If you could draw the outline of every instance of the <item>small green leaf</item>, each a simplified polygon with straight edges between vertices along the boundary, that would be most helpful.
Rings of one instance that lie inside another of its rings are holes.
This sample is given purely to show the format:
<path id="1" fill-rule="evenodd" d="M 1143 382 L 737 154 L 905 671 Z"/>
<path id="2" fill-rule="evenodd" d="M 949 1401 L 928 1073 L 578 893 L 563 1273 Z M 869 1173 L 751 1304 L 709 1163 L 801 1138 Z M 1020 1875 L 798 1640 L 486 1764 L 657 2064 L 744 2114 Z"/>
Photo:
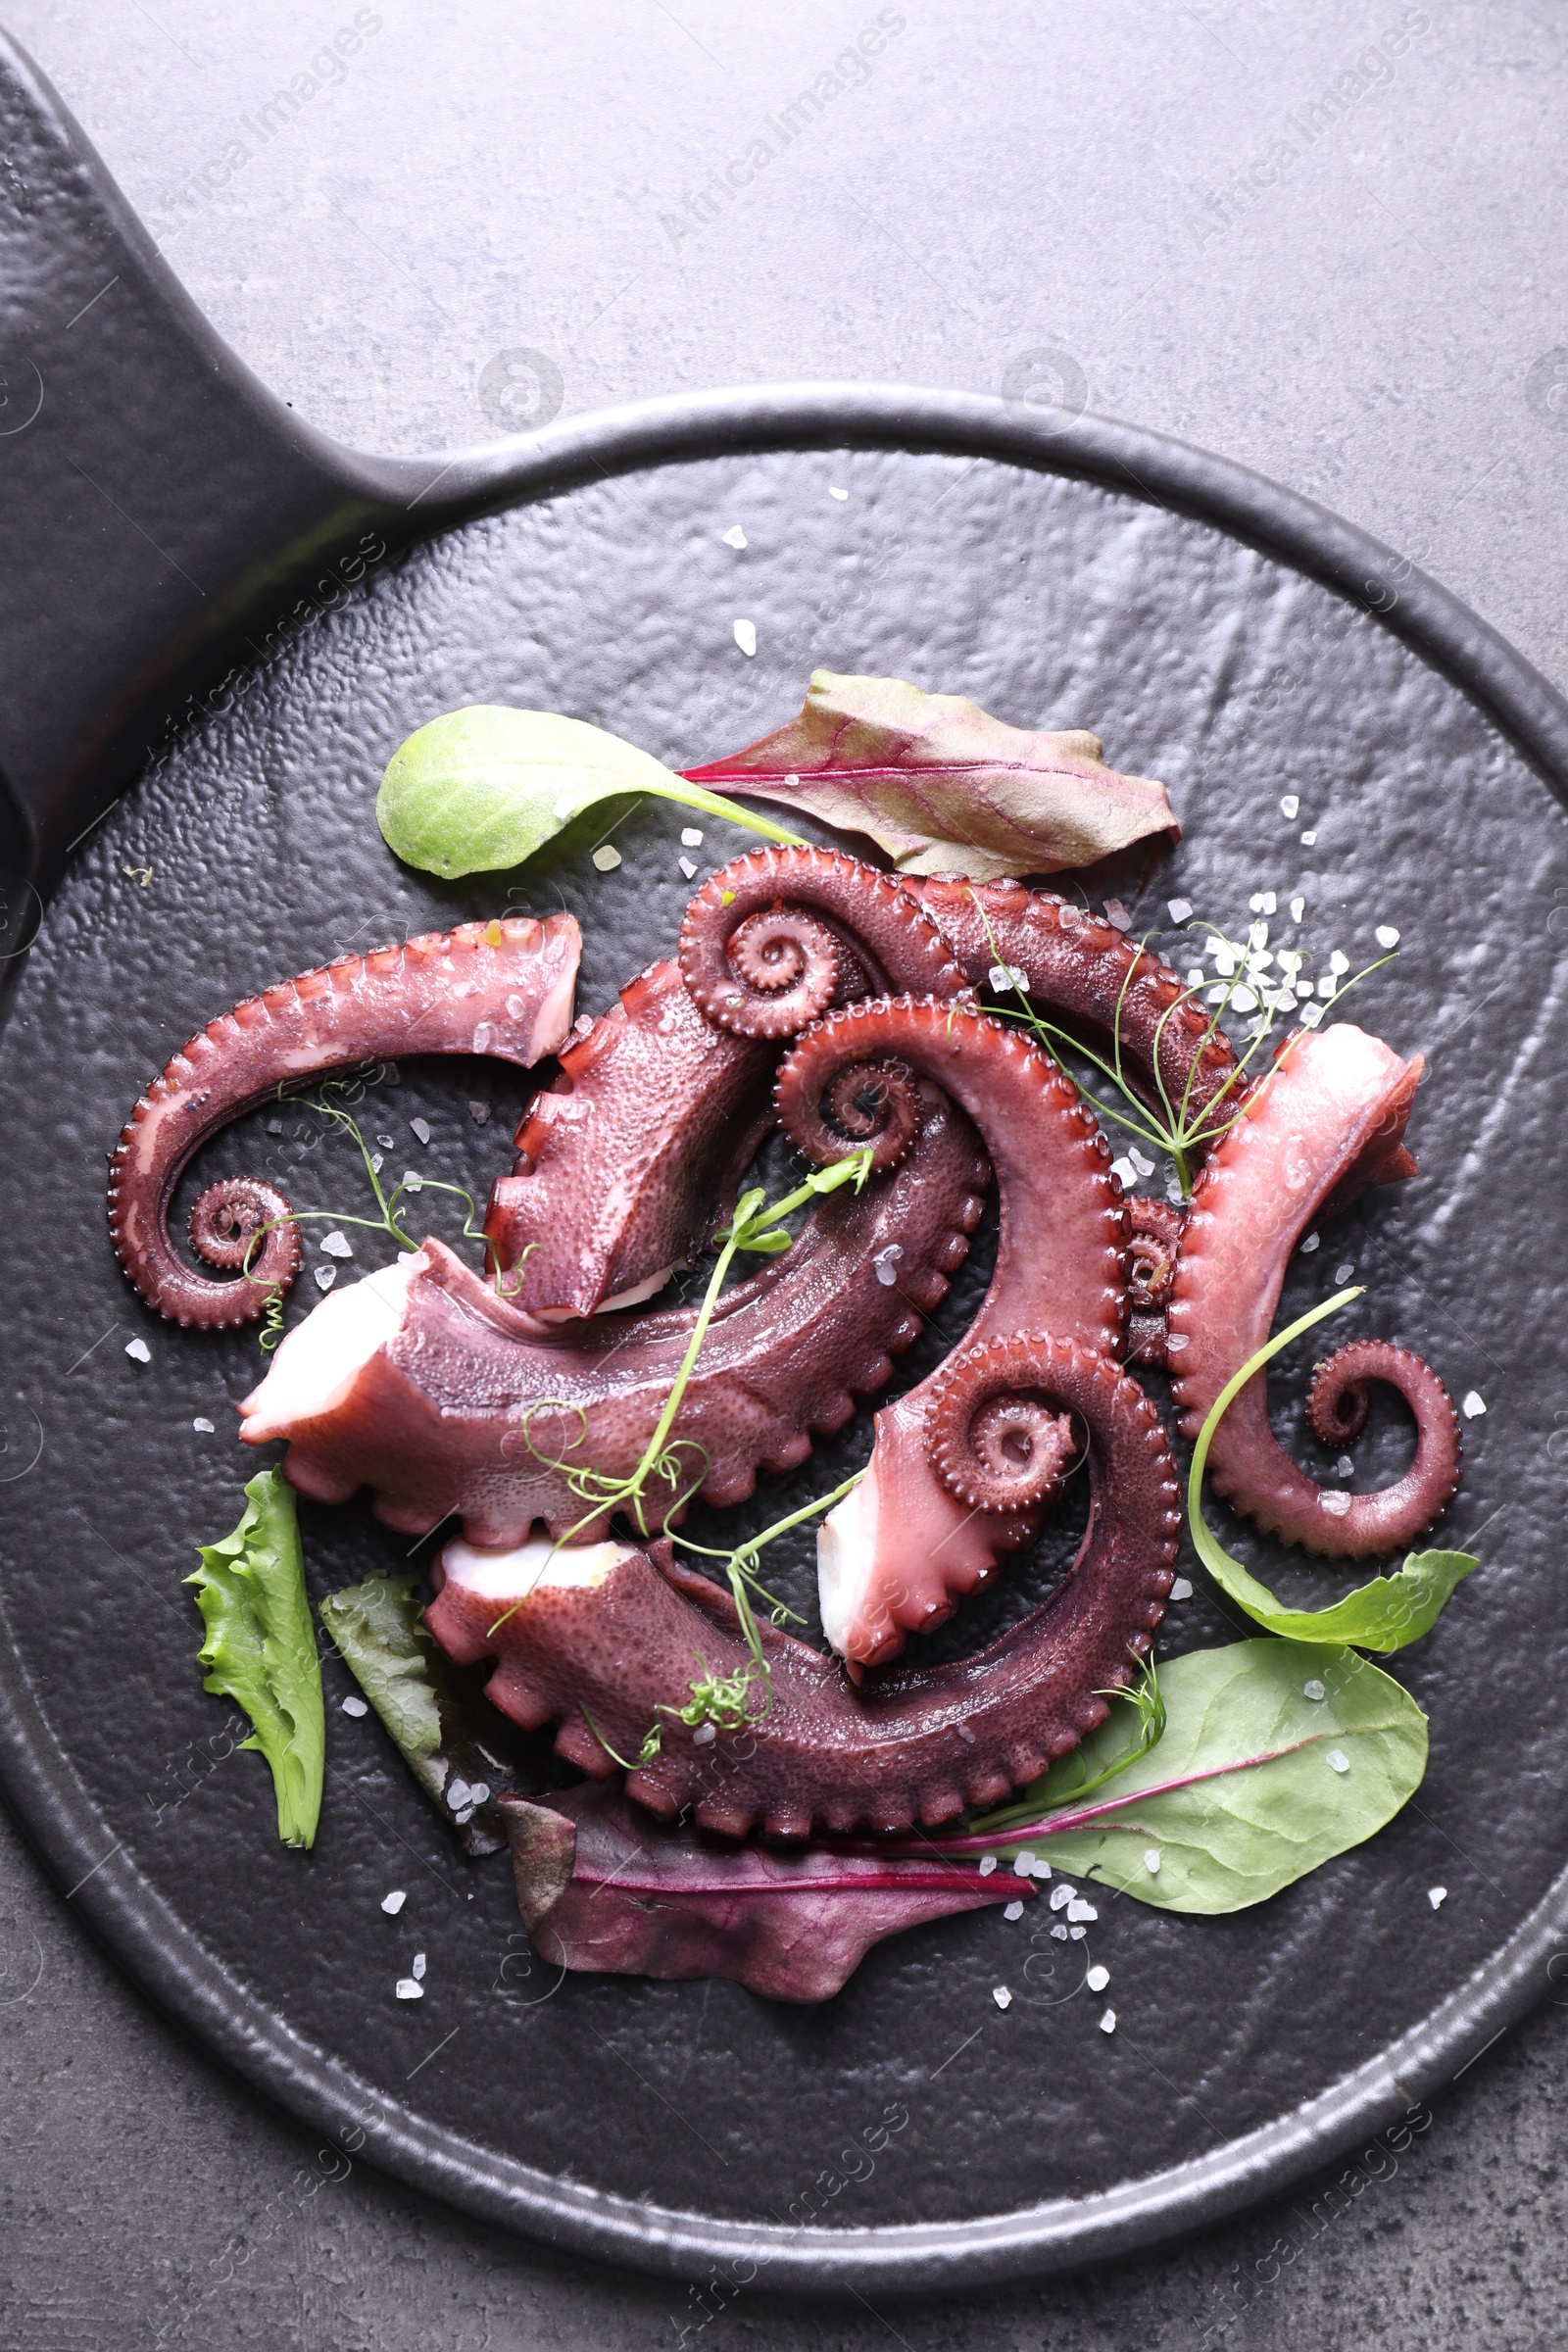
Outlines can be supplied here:
<path id="1" fill-rule="evenodd" d="M 1402 1808 L 1425 1775 L 1427 1721 L 1411 1696 L 1389 1676 L 1350 1650 L 1259 1638 L 1177 1658 L 1159 1670 L 1168 1723 L 1157 1747 L 1134 1758 L 1102 1799 L 1046 1812 L 1066 1776 L 1060 1765 L 1034 1787 L 1045 1816 L 988 1850 L 1033 1849 L 1059 1869 L 1105 1881 L 1145 1903 L 1180 1912 L 1221 1914 L 1249 1907 L 1375 1834 Z M 1092 1777 L 1116 1764 L 1129 1741 L 1126 1715 L 1114 1715 L 1082 1744 L 1082 1765 Z M 982 1819 L 966 1848 L 986 1834 Z"/>
<path id="2" fill-rule="evenodd" d="M 193 1586 L 207 1635 L 197 1661 L 207 1670 L 204 1689 L 236 1700 L 256 1728 L 241 1745 L 264 1753 L 274 1779 L 279 1838 L 286 1845 L 309 1847 L 314 1841 L 321 1803 L 324 1764 L 324 1721 L 319 1661 L 305 1585 L 294 1491 L 274 1467 L 247 1483 L 247 1508 L 233 1533 L 218 1544 L 199 1547 L 202 1566 L 185 1581 Z"/>
<path id="3" fill-rule="evenodd" d="M 1341 1291 L 1268 1342 L 1226 1383 L 1204 1422 L 1193 1455 L 1189 1480 L 1189 1515 L 1195 1546 L 1216 1584 L 1254 1621 L 1281 1638 L 1329 1644 L 1349 1643 L 1384 1654 L 1392 1653 L 1427 1634 L 1459 1582 L 1478 1566 L 1475 1556 L 1442 1549 L 1408 1555 L 1396 1574 L 1375 1578 L 1320 1611 L 1291 1610 L 1219 1544 L 1201 1514 L 1201 1480 L 1212 1439 L 1223 1413 L 1251 1377 L 1295 1339 L 1361 1294 L 1357 1287 Z"/>
<path id="4" fill-rule="evenodd" d="M 391 850 L 408 863 L 450 879 L 476 871 L 509 869 L 524 861 L 584 810 L 615 795 L 654 794 L 699 809 L 784 844 L 798 845 L 801 837 L 679 776 L 653 757 L 602 728 L 558 713 L 475 705 L 431 720 L 403 743 L 385 769 L 377 800 L 377 822 Z"/>

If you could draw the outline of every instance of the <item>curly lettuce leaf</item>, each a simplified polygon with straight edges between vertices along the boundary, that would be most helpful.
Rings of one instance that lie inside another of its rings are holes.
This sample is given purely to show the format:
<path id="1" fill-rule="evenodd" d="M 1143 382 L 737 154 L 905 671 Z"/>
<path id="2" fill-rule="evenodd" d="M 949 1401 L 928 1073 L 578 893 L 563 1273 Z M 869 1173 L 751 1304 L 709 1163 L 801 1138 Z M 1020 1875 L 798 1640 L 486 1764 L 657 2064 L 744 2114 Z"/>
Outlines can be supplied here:
<path id="1" fill-rule="evenodd" d="M 803 712 L 781 729 L 732 756 L 682 772 L 688 784 L 718 787 L 808 813 L 833 826 L 871 837 L 906 875 L 959 872 L 977 881 L 1080 869 L 1154 835 L 1181 836 L 1162 784 L 1109 769 L 1097 737 L 1084 731 L 1020 730 L 992 716 L 968 698 L 927 694 L 906 681 L 816 671 L 812 673 Z"/>
<path id="2" fill-rule="evenodd" d="M 305 1582 L 294 1491 L 274 1467 L 247 1483 L 245 1511 L 236 1529 L 220 1544 L 198 1547 L 202 1566 L 188 1578 L 207 1632 L 198 1656 L 208 1692 L 235 1699 L 255 1728 L 240 1745 L 263 1753 L 274 1779 L 279 1838 L 287 1846 L 310 1847 L 314 1841 L 320 1812 L 324 1767 L 324 1714 L 319 1662 Z"/>

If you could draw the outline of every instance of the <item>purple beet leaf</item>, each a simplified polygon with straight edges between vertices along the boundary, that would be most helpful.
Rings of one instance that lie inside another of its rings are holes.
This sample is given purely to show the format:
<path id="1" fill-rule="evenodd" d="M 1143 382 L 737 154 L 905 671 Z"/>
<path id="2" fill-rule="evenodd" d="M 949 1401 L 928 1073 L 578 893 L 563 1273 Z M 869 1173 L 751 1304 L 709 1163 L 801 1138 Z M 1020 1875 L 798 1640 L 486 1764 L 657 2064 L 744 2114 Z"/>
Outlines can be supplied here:
<path id="1" fill-rule="evenodd" d="M 1118 773 L 1104 764 L 1099 740 L 1087 732 L 1025 731 L 994 718 L 968 698 L 927 694 L 905 681 L 814 671 L 802 713 L 787 725 L 735 755 L 684 771 L 688 781 L 808 813 L 836 827 L 871 837 L 907 875 L 959 871 L 977 881 L 1083 868 L 1151 837 L 1181 835 L 1161 783 Z"/>
<path id="2" fill-rule="evenodd" d="M 708 1838 L 698 1832 L 666 1827 L 629 1803 L 616 1788 L 588 1784 L 535 1802 L 509 1795 L 498 1799 L 511 1838 L 520 1914 L 534 1947 L 547 1962 L 570 1969 L 685 1980 L 724 1975 L 772 1999 L 819 2001 L 838 1993 L 872 1943 L 922 1922 L 1030 1894 L 1032 1887 L 1009 1874 L 981 1878 L 973 1866 L 927 1859 L 779 1850 Z"/>

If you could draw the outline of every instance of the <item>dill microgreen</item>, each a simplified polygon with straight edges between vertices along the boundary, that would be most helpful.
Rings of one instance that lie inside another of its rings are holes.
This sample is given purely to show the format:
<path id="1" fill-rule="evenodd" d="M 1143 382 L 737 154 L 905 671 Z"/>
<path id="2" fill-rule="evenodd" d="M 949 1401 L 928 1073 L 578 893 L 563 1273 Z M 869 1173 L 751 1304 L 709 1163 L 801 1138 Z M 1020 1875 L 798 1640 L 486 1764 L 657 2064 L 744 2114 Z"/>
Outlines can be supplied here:
<path id="1" fill-rule="evenodd" d="M 1064 1046 L 1089 1060 L 1116 1090 L 1124 1107 L 1082 1090 L 1097 1115 L 1171 1156 L 1182 1201 L 1190 1200 L 1196 1163 L 1243 1117 L 1249 1066 L 1295 995 L 1293 969 L 1272 992 L 1254 958 L 1266 952 L 1267 923 L 1253 921 L 1245 945 L 1230 941 L 1212 924 L 1200 922 L 1195 927 L 1209 932 L 1221 993 L 1191 1060 L 1178 1102 L 1171 1101 L 1162 1064 L 1166 1026 L 1182 1007 L 1199 1000 L 1197 987 L 1185 987 L 1160 1015 L 1154 1033 L 1151 1067 L 1159 1106 L 1151 1106 L 1133 1088 L 1123 1064 L 1123 1009 L 1139 957 L 1130 960 L 1116 999 L 1109 1060 L 1068 1031 L 1045 1019 L 1029 1003 L 1025 976 L 1005 964 L 977 891 L 973 896 L 994 956 L 991 980 L 994 995 L 1014 994 L 1020 1003 L 994 1006 L 998 1016 L 1021 1022 L 1053 1053 Z M 1256 1009 L 1249 1040 L 1224 1082 L 1200 1109 L 1193 1108 L 1193 1088 L 1205 1046 L 1221 1031 L 1222 1018 L 1244 988 Z M 1302 1026 L 1317 1026 L 1349 988 L 1395 957 L 1387 955 L 1348 979 L 1327 1001 L 1319 1000 L 1302 1013 Z M 1138 943 L 1141 956 L 1151 934 Z"/>

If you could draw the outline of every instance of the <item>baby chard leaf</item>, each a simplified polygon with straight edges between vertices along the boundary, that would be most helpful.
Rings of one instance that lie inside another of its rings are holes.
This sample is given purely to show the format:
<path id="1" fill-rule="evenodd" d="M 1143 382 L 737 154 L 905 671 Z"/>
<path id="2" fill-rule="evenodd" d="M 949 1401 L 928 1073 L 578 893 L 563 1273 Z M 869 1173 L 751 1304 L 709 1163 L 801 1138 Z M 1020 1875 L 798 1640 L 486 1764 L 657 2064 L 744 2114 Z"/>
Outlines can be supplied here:
<path id="1" fill-rule="evenodd" d="M 807 813 L 841 829 L 869 836 L 906 875 L 957 871 L 977 880 L 1082 868 L 1146 838 L 1181 833 L 1161 783 L 1117 773 L 1103 762 L 1098 738 L 1084 731 L 1022 730 L 993 717 L 967 697 L 929 695 L 906 681 L 814 671 L 803 710 L 781 729 L 726 759 L 685 771 L 687 783 L 717 786 Z"/>
<path id="2" fill-rule="evenodd" d="M 288 1846 L 311 1846 L 319 1817 L 324 1771 L 324 1719 L 319 1661 L 305 1584 L 294 1491 L 274 1467 L 247 1483 L 245 1512 L 232 1534 L 217 1544 L 198 1547 L 202 1565 L 186 1582 L 193 1586 L 207 1634 L 197 1661 L 206 1669 L 205 1690 L 236 1700 L 256 1728 L 241 1746 L 261 1751 L 271 1770 L 275 1788 L 279 1838 Z"/>
<path id="3" fill-rule="evenodd" d="M 1186 1913 L 1222 1914 L 1250 1907 L 1372 1836 L 1400 1810 L 1425 1775 L 1427 1721 L 1412 1697 L 1387 1674 L 1350 1650 L 1259 1638 L 1180 1657 L 1160 1669 L 1168 1725 L 1157 1747 L 1136 1757 L 1094 1803 L 1052 1806 L 1060 1766 L 1035 1786 L 1042 1817 L 986 1847 L 1008 1854 L 1025 1846 L 1049 1858 L 1054 1868 L 1104 1881 L 1147 1904 Z M 1114 1763 L 1129 1740 L 1126 1717 L 1115 1714 L 1083 1744 L 1083 1761 L 1092 1776 Z M 965 1851 L 985 1843 L 984 1819 L 962 1842 Z"/>
<path id="4" fill-rule="evenodd" d="M 563 714 L 491 706 L 472 706 L 434 719 L 415 732 L 395 753 L 383 775 L 376 806 L 377 822 L 389 846 L 405 862 L 450 879 L 472 872 L 512 868 L 528 858 L 583 811 L 613 796 L 652 794 L 698 809 L 781 843 L 797 844 L 801 837 L 676 774 L 652 756 L 607 731 Z"/>
<path id="5" fill-rule="evenodd" d="M 1352 1644 L 1387 1655 L 1427 1634 L 1459 1582 L 1478 1566 L 1475 1555 L 1440 1549 L 1409 1555 L 1395 1576 L 1379 1576 L 1316 1612 L 1290 1609 L 1220 1545 L 1201 1515 L 1201 1481 L 1213 1435 L 1224 1412 L 1250 1378 L 1291 1342 L 1361 1294 L 1353 1287 L 1340 1292 L 1270 1340 L 1226 1383 L 1204 1422 L 1194 1451 L 1189 1478 L 1189 1516 L 1196 1549 L 1216 1584 L 1255 1622 L 1285 1639 L 1330 1644 Z"/>

